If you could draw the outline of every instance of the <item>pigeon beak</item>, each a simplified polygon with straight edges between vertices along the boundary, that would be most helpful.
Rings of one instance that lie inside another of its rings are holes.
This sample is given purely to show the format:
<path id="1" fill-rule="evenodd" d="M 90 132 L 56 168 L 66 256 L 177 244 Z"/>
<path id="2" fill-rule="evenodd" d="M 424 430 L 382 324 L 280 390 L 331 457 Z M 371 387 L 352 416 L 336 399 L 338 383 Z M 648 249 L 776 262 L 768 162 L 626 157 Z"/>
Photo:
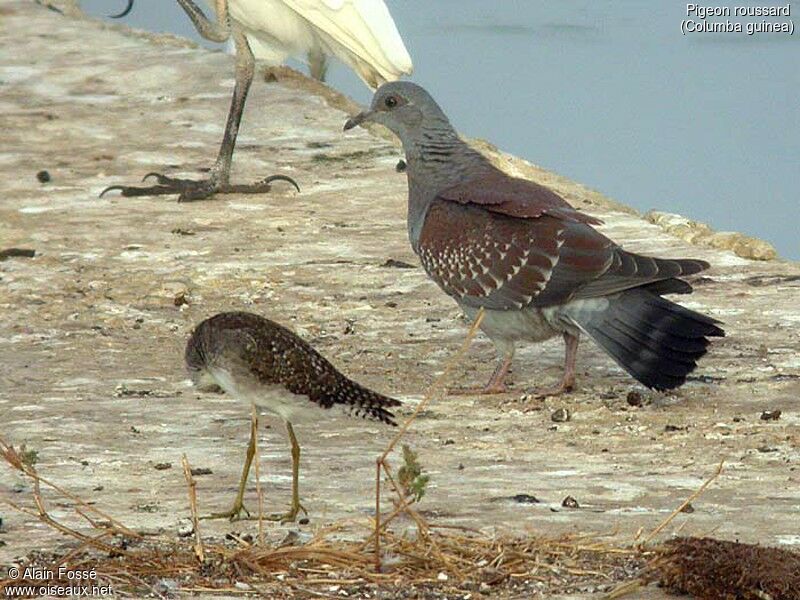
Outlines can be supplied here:
<path id="1" fill-rule="evenodd" d="M 347 131 L 361 124 L 365 121 L 369 120 L 372 113 L 367 111 L 358 114 L 348 119 L 344 125 L 343 130 Z"/>

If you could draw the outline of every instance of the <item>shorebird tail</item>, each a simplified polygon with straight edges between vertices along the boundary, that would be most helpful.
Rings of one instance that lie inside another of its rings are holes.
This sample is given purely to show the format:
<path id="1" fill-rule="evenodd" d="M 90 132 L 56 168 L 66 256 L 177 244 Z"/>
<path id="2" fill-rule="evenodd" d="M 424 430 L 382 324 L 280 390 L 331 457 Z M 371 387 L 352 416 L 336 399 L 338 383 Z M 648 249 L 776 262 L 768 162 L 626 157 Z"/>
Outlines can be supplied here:
<path id="1" fill-rule="evenodd" d="M 397 425 L 394 414 L 388 409 L 402 405 L 400 401 L 373 391 L 345 378 L 336 393 L 334 402 L 343 408 L 348 415 L 382 422 L 393 426 Z"/>

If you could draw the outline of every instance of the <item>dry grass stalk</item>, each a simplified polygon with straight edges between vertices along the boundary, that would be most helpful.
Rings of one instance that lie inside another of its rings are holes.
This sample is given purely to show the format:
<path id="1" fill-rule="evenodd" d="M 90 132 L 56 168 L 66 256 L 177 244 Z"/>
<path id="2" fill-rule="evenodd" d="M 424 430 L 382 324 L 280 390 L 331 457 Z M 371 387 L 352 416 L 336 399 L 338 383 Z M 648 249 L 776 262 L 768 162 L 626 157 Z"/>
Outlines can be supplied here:
<path id="1" fill-rule="evenodd" d="M 260 449 L 258 441 L 258 414 L 256 405 L 252 402 L 251 409 L 251 438 L 253 441 L 253 457 L 255 473 L 257 499 L 258 521 L 258 542 L 262 547 L 264 544 L 264 528 L 263 505 L 263 490 L 261 485 L 260 468 Z"/>
<path id="2" fill-rule="evenodd" d="M 196 482 L 193 477 L 189 463 L 185 453 L 181 459 L 185 479 L 187 483 L 190 508 L 195 540 L 194 550 L 198 559 L 201 563 L 205 561 L 205 553 L 199 527 L 199 520 L 197 504 Z"/>
<path id="3" fill-rule="evenodd" d="M 719 477 L 722 472 L 724 464 L 724 459 L 722 459 L 713 474 L 663 521 L 654 529 L 642 543 L 642 547 L 646 545 L 665 528 L 669 525 L 675 517 L 679 514 L 693 501 L 702 494 L 709 485 Z"/>
<path id="4" fill-rule="evenodd" d="M 631 563 L 637 562 L 637 551 L 614 546 L 596 537 L 576 536 L 557 539 L 497 536 L 466 528 L 429 525 L 406 501 L 390 468 L 386 470 L 388 482 L 400 501 L 395 511 L 407 513 L 417 524 L 417 535 L 398 534 L 381 524 L 380 537 L 384 553 L 392 558 L 385 571 L 376 573 L 374 555 L 363 536 L 376 533 L 371 527 L 364 531 L 363 524 L 338 524 L 319 531 L 311 541 L 301 546 L 252 545 L 233 540 L 220 542 L 199 539 L 196 490 L 188 461 L 184 456 L 183 468 L 189 489 L 189 502 L 196 537 L 186 541 L 156 536 L 128 535 L 129 529 L 110 517 L 104 523 L 85 515 L 87 503 L 57 486 L 51 486 L 62 499 L 72 499 L 76 517 L 101 533 L 93 537 L 50 517 L 39 489 L 44 481 L 34 469 L 26 467 L 9 444 L 2 444 L 4 459 L 16 470 L 32 480 L 35 509 L 12 505 L 79 543 L 69 549 L 31 555 L 31 562 L 48 569 L 68 561 L 71 568 L 96 568 L 101 580 L 113 585 L 116 593 L 165 595 L 164 581 L 180 582 L 181 591 L 209 591 L 241 594 L 244 586 L 274 598 L 286 597 L 292 590 L 324 596 L 323 585 L 352 586 L 353 596 L 362 593 L 364 586 L 377 585 L 391 589 L 405 590 L 414 585 L 460 595 L 477 585 L 524 585 L 528 582 L 550 584 L 554 590 L 563 590 L 578 582 L 614 582 L 630 575 Z M 38 585 L 45 582 L 0 580 L 0 592 L 11 583 Z"/>
<path id="5" fill-rule="evenodd" d="M 0 439 L 0 456 L 14 469 L 20 471 L 34 481 L 38 489 L 38 484 L 43 484 L 57 492 L 67 499 L 79 505 L 85 510 L 95 514 L 104 519 L 114 527 L 125 532 L 125 534 L 134 537 L 140 537 L 137 533 L 129 529 L 108 514 L 85 502 L 80 498 L 69 492 L 53 482 L 47 479 L 40 477 L 33 466 L 25 464 L 19 454 L 12 445 L 8 444 L 5 440 Z"/>
<path id="6" fill-rule="evenodd" d="M 485 315 L 484 309 L 481 307 L 461 347 L 451 358 L 447 363 L 443 372 L 436 380 L 408 419 L 401 425 L 399 430 L 376 461 L 375 503 L 374 546 L 375 571 L 380 572 L 381 568 L 381 531 L 385 528 L 381 523 L 381 476 L 382 472 L 386 474 L 399 500 L 399 507 L 391 516 L 390 520 L 403 513 L 408 514 L 417 524 L 420 535 L 427 536 L 427 526 L 421 516 L 413 510 L 393 478 L 391 473 L 391 469 L 386 460 L 421 412 L 429 405 L 431 401 L 443 391 L 446 383 L 452 371 L 461 360 L 469 348 Z"/>
<path id="7" fill-rule="evenodd" d="M 704 481 L 702 485 L 688 497 L 665 519 L 652 531 L 644 541 L 636 545 L 638 549 L 644 551 L 645 547 L 649 542 L 669 525 L 691 502 L 695 500 L 704 492 L 707 487 L 721 475 L 724 464 L 724 459 L 722 459 L 712 475 Z M 604 597 L 604 600 L 615 600 L 629 595 L 638 590 L 644 583 L 644 579 L 639 579 L 624 583 L 617 587 Z M 640 528 L 635 536 L 634 541 L 638 539 L 644 529 Z M 682 531 L 685 523 L 678 528 L 676 533 Z"/>
<path id="8" fill-rule="evenodd" d="M 323 585 L 353 586 L 354 594 L 363 586 L 377 584 L 404 590 L 411 586 L 434 587 L 443 592 L 474 589 L 474 585 L 517 585 L 521 582 L 546 584 L 549 591 L 568 591 L 575 582 L 600 582 L 629 581 L 608 596 L 615 599 L 631 593 L 647 582 L 642 579 L 630 581 L 649 553 L 643 547 L 668 526 L 681 509 L 699 496 L 721 473 L 722 466 L 636 548 L 627 548 L 605 542 L 596 535 L 555 538 L 495 536 L 467 528 L 430 525 L 408 502 L 386 460 L 420 412 L 432 401 L 468 348 L 483 317 L 480 312 L 463 345 L 450 361 L 437 381 L 376 462 L 376 518 L 365 540 L 343 541 L 344 523 L 320 531 L 305 545 L 268 547 L 263 543 L 262 494 L 259 488 L 259 544 L 202 542 L 198 526 L 196 487 L 186 456 L 181 460 L 189 489 L 189 501 L 195 533 L 193 543 L 139 535 L 105 513 L 39 475 L 12 446 L 0 440 L 1 457 L 15 470 L 32 480 L 35 511 L 11 502 L 7 503 L 79 542 L 75 548 L 50 555 L 48 568 L 69 561 L 71 568 L 93 568 L 118 591 L 147 592 L 160 596 L 159 586 L 163 580 L 181 581 L 182 591 L 210 591 L 234 594 L 258 592 L 275 597 L 287 597 L 284 590 L 299 591 L 315 596 L 328 596 L 312 587 Z M 40 486 L 45 485 L 73 503 L 76 515 L 101 534 L 90 536 L 50 517 L 42 496 Z M 676 573 L 690 573 L 695 580 L 703 574 L 703 561 L 678 562 L 682 555 L 668 544 L 657 556 L 650 571 L 678 581 Z M 380 493 L 382 471 L 398 499 L 396 508 L 381 520 Z M 418 527 L 416 536 L 400 535 L 389 529 L 387 525 L 401 513 L 410 517 Z M 393 559 L 381 573 L 381 551 Z M 0 580 L 0 592 L 10 584 L 22 581 Z M 250 424 L 255 438 L 257 423 L 255 412 Z M 772 600 L 797 600 L 797 596 L 777 596 Z M 781 555 L 783 562 L 793 568 L 792 558 Z M 258 453 L 256 446 L 256 479 L 259 487 Z M 101 517 L 103 521 L 94 520 L 88 513 Z M 30 560 L 44 560 L 41 555 Z"/>

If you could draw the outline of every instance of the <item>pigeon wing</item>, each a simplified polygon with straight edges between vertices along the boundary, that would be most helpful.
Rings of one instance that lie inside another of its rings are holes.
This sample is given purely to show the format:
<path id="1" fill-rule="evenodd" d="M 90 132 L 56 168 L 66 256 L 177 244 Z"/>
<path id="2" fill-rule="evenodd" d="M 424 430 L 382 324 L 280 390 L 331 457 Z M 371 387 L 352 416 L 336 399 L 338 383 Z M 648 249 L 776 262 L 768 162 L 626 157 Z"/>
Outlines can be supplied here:
<path id="1" fill-rule="evenodd" d="M 566 202 L 560 195 L 548 188 L 530 180 L 511 177 L 498 170 L 494 170 L 484 175 L 446 189 L 438 194 L 439 198 L 462 204 L 474 204 L 492 212 L 509 216 L 528 219 L 548 215 L 560 218 L 564 220 L 597 225 L 602 224 L 601 220 L 579 211 Z"/>
<path id="2" fill-rule="evenodd" d="M 424 268 L 432 279 L 447 293 L 458 301 L 469 306 L 500 310 L 519 309 L 529 306 L 544 307 L 562 304 L 574 299 L 598 297 L 700 271 L 708 266 L 704 261 L 655 259 L 627 252 L 581 219 L 583 213 L 559 206 L 541 209 L 538 216 L 521 217 L 489 209 L 503 203 L 487 202 L 457 203 L 439 197 L 430 206 L 421 232 L 418 251 Z M 505 202 L 505 209 L 533 214 L 532 207 L 519 204 L 515 208 L 512 200 Z M 662 293 L 684 289 L 676 282 L 659 287 Z"/>
<path id="3" fill-rule="evenodd" d="M 431 278 L 447 293 L 458 301 L 471 306 L 502 310 L 517 309 L 532 305 L 556 304 L 567 301 L 581 286 L 600 277 L 612 262 L 613 243 L 587 225 L 543 214 L 535 218 L 516 218 L 493 212 L 475 203 L 463 204 L 437 199 L 430 205 L 420 236 L 418 251 L 423 266 Z"/>

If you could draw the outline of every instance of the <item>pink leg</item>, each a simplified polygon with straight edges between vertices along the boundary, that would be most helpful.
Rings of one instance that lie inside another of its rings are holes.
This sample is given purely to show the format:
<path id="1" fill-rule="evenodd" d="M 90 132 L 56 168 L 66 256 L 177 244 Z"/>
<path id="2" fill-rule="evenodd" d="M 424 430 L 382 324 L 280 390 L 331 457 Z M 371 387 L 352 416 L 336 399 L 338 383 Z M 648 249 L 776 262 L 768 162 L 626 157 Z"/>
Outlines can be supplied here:
<path id="1" fill-rule="evenodd" d="M 450 388 L 447 392 L 452 395 L 486 395 L 506 393 L 508 391 L 504 382 L 510 368 L 512 361 L 512 356 L 507 356 L 499 362 L 488 383 L 483 387 Z"/>
<path id="2" fill-rule="evenodd" d="M 564 371 L 561 382 L 557 386 L 534 392 L 534 395 L 539 397 L 556 396 L 573 390 L 575 386 L 576 365 L 577 351 L 580 337 L 565 333 L 563 335 L 565 343 L 565 362 Z"/>

